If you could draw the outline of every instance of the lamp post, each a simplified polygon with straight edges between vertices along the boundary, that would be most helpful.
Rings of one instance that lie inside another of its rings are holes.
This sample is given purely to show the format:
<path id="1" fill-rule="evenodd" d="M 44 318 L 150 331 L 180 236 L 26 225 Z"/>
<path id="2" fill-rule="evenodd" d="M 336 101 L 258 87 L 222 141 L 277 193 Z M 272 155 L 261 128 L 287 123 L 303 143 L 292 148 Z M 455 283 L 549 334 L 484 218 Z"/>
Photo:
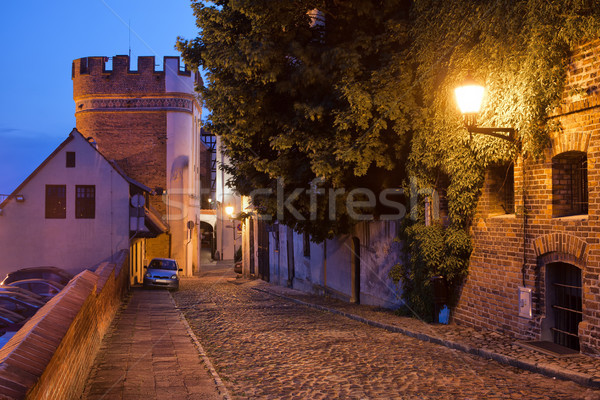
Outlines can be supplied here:
<path id="1" fill-rule="evenodd" d="M 481 127 L 477 126 L 477 115 L 479 114 L 485 91 L 484 87 L 480 85 L 472 79 L 468 77 L 463 84 L 455 89 L 456 100 L 460 110 L 463 115 L 465 126 L 471 135 L 474 133 L 490 136 L 516 143 L 515 132 L 515 128 Z"/>
<path id="2" fill-rule="evenodd" d="M 515 137 L 515 128 L 477 127 L 477 115 L 479 114 L 485 91 L 484 87 L 480 85 L 468 76 L 464 83 L 455 89 L 456 100 L 460 110 L 463 115 L 465 126 L 471 135 L 475 133 L 499 138 L 521 146 Z M 525 163 L 523 159 L 523 188 L 522 192 L 523 196 L 523 249 L 522 282 L 523 286 L 519 288 L 519 299 L 531 293 L 531 289 L 526 288 L 527 248 L 527 215 L 525 207 L 526 195 Z M 527 318 L 531 318 L 530 314 L 526 314 Z"/>

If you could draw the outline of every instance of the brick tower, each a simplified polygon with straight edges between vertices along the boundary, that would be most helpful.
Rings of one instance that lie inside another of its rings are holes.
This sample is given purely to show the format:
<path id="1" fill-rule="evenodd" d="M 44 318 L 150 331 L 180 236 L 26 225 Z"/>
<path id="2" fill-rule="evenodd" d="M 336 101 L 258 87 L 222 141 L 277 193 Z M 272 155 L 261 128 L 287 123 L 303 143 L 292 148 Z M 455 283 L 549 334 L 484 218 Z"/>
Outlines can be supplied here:
<path id="1" fill-rule="evenodd" d="M 112 68 L 108 68 L 110 59 L 106 57 L 87 57 L 74 60 L 72 66 L 73 93 L 77 129 L 85 135 L 93 138 L 102 154 L 115 161 L 130 177 L 157 191 L 150 199 L 150 203 L 169 225 L 169 232 L 154 239 L 149 239 L 141 256 L 148 260 L 154 257 L 171 257 L 177 259 L 185 275 L 190 275 L 199 264 L 198 239 L 200 211 L 200 160 L 209 156 L 200 139 L 201 119 L 201 107 L 194 89 L 202 81 L 199 75 L 181 67 L 179 57 L 164 57 L 164 71 L 156 70 L 154 57 L 139 57 L 137 70 L 131 70 L 129 56 L 112 56 Z"/>

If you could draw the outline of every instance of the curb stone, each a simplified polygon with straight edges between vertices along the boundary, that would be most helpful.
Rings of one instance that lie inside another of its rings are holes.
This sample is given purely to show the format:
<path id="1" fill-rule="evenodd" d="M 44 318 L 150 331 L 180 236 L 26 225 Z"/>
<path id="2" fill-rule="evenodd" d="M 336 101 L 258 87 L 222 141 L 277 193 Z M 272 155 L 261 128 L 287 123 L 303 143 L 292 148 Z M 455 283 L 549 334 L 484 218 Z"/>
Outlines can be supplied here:
<path id="1" fill-rule="evenodd" d="M 253 287 L 254 290 L 285 299 L 298 304 L 339 315 L 355 320 L 359 322 L 395 333 L 399 333 L 420 340 L 437 344 L 466 353 L 484 358 L 493 360 L 502 364 L 537 373 L 553 378 L 557 378 L 563 380 L 572 381 L 583 386 L 594 388 L 600 388 L 600 379 L 596 379 L 590 375 L 569 370 L 549 364 L 532 362 L 514 357 L 501 354 L 485 349 L 476 348 L 466 344 L 451 341 L 432 336 L 421 332 L 417 332 L 375 321 L 353 314 L 337 310 L 329 307 L 306 302 L 301 300 L 268 290 L 260 288 Z"/>
<path id="2" fill-rule="evenodd" d="M 178 307 L 170 292 L 169 291 L 169 296 L 175 308 L 179 313 L 180 319 L 183 323 L 186 329 L 188 334 L 192 340 L 198 351 L 198 353 L 204 363 L 212 376 L 215 383 L 219 392 L 223 397 L 224 400 L 231 400 L 231 397 L 227 389 L 215 368 L 209 358 L 204 349 L 191 328 L 185 317 L 183 313 Z"/>

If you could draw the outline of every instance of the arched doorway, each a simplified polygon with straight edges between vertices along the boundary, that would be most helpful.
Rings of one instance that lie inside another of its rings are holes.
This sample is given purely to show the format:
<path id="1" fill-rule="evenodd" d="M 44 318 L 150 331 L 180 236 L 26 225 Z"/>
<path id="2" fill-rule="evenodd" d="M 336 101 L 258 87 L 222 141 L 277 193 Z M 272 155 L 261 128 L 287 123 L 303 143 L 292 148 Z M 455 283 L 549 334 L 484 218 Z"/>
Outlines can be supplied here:
<path id="1" fill-rule="evenodd" d="M 360 240 L 356 237 L 352 237 L 351 242 L 351 297 L 350 302 L 353 303 L 360 304 Z"/>
<path id="2" fill-rule="evenodd" d="M 546 264 L 546 317 L 542 326 L 542 339 L 578 351 L 580 347 L 579 345 L 578 328 L 579 324 L 582 320 L 582 278 L 581 269 L 574 265 L 562 262 Z"/>
<path id="3" fill-rule="evenodd" d="M 213 226 L 207 222 L 203 221 L 200 221 L 200 225 L 201 243 L 200 247 L 201 249 L 201 259 L 204 260 L 210 255 L 209 261 L 214 258 L 216 248 L 216 244 Z"/>

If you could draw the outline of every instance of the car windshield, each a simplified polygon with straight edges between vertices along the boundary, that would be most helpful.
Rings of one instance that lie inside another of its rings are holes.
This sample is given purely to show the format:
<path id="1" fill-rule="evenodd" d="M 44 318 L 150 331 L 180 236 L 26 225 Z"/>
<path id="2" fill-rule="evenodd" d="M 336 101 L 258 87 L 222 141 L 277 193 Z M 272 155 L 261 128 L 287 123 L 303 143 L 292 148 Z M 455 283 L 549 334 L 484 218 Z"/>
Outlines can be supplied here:
<path id="1" fill-rule="evenodd" d="M 166 260 L 159 260 L 153 259 L 155 260 L 152 260 L 148 268 L 153 269 L 171 270 L 175 271 L 177 270 L 177 266 L 175 262 L 176 261 Z"/>

